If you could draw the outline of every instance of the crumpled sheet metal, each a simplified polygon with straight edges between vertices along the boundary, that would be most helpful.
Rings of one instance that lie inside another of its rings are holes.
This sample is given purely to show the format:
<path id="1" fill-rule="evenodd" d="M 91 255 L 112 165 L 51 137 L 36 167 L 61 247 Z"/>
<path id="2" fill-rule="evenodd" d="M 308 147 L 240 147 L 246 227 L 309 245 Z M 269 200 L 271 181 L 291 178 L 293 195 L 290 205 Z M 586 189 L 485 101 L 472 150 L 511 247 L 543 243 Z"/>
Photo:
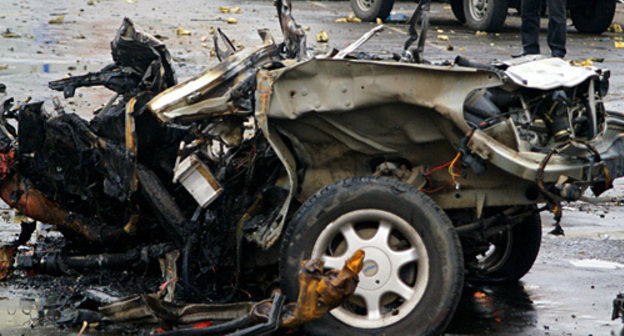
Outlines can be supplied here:
<path id="1" fill-rule="evenodd" d="M 242 302 L 223 304 L 195 304 L 179 305 L 161 300 L 159 294 L 145 294 L 141 295 L 133 295 L 107 305 L 100 308 L 99 311 L 102 315 L 104 321 L 108 321 L 116 323 L 149 323 L 164 322 L 171 325 L 180 324 L 190 324 L 208 321 L 220 321 L 233 320 L 248 315 L 254 304 L 253 302 Z"/>
<path id="2" fill-rule="evenodd" d="M 283 321 L 282 326 L 286 328 L 292 328 L 307 322 L 321 318 L 325 314 L 342 303 L 349 295 L 353 294 L 359 280 L 358 275 L 362 268 L 365 254 L 363 250 L 358 250 L 346 262 L 341 271 L 333 270 L 323 273 L 324 262 L 314 259 L 303 263 L 301 272 L 299 274 L 299 283 L 300 285 L 299 294 L 293 316 Z"/>
<path id="3" fill-rule="evenodd" d="M 254 50 L 243 50 L 230 56 L 222 62 L 207 71 L 162 92 L 151 100 L 148 104 L 149 109 L 163 122 L 179 119 L 193 119 L 226 113 L 235 113 L 238 109 L 232 101 L 232 90 L 246 80 L 254 76 L 259 66 L 267 61 L 276 52 L 277 48 L 274 44 L 269 44 Z M 225 86 L 223 90 L 215 90 L 221 86 Z M 215 96 L 214 92 L 221 92 Z"/>
<path id="4" fill-rule="evenodd" d="M 362 268 L 365 254 L 363 250 L 358 250 L 347 260 L 341 270 L 333 269 L 323 272 L 324 262 L 317 259 L 303 261 L 301 270 L 299 274 L 299 294 L 296 303 L 290 303 L 284 307 L 280 327 L 285 328 L 293 328 L 322 317 L 332 309 L 340 305 L 346 299 L 353 294 L 357 286 L 359 279 L 358 275 Z M 263 308 L 256 307 L 255 312 L 271 310 L 265 307 Z"/>
<path id="5" fill-rule="evenodd" d="M 272 96 L 265 112 L 269 118 L 280 118 L 295 119 L 306 113 L 349 112 L 368 107 L 397 103 L 403 103 L 434 110 L 451 120 L 463 131 L 470 129 L 464 120 L 462 107 L 466 96 L 475 89 L 492 87 L 502 85 L 503 81 L 496 73 L 472 68 L 372 61 L 323 59 L 315 58 L 280 70 L 272 86 Z"/>

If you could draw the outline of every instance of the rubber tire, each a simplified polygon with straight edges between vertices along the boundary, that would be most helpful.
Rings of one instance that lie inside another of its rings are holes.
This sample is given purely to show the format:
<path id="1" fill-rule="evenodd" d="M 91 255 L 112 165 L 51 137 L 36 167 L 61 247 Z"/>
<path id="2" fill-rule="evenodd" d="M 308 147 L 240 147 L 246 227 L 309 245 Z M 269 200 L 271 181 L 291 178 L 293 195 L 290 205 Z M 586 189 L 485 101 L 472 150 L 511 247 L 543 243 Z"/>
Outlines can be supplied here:
<path id="1" fill-rule="evenodd" d="M 463 0 L 450 0 L 450 5 L 453 13 L 456 19 L 462 24 L 466 22 L 466 18 L 465 16 L 463 4 Z"/>
<path id="2" fill-rule="evenodd" d="M 574 25 L 579 32 L 597 34 L 604 32 L 612 23 L 616 9 L 616 0 L 597 0 L 595 1 L 583 1 L 578 5 L 570 8 L 570 16 Z"/>
<path id="3" fill-rule="evenodd" d="M 533 265 L 538 255 L 541 245 L 542 231 L 541 220 L 539 213 L 535 212 L 520 223 L 514 226 L 511 231 L 512 239 L 512 244 L 510 254 L 507 261 L 494 272 L 467 275 L 467 280 L 494 284 L 499 283 L 516 282 L 529 272 Z"/>
<path id="4" fill-rule="evenodd" d="M 357 0 L 350 0 L 350 4 L 353 11 L 357 17 L 363 21 L 370 22 L 374 22 L 378 18 L 384 21 L 389 15 L 393 7 L 394 0 L 370 0 L 374 2 L 369 9 L 362 8 L 358 5 Z"/>
<path id="5" fill-rule="evenodd" d="M 395 324 L 383 328 L 371 329 L 361 329 L 346 325 L 329 314 L 318 320 L 302 325 L 303 330 L 311 335 L 439 335 L 450 321 L 460 299 L 464 280 L 464 268 L 462 250 L 458 236 L 449 218 L 430 198 L 416 188 L 396 180 L 383 177 L 356 177 L 337 182 L 322 189 L 305 202 L 299 209 L 286 230 L 281 248 L 280 265 L 280 280 L 282 289 L 290 300 L 298 296 L 298 283 L 297 278 L 301 261 L 309 258 L 319 235 L 326 225 L 342 214 L 359 209 L 371 208 L 382 209 L 393 213 L 403 218 L 413 226 L 421 236 L 429 256 L 430 265 L 428 286 L 421 300 L 411 313 Z"/>
<path id="6" fill-rule="evenodd" d="M 471 0 L 463 0 L 464 15 L 468 26 L 473 29 L 481 31 L 494 32 L 498 32 L 503 26 L 507 15 L 508 5 L 508 0 L 486 0 L 488 3 L 488 10 L 485 16 L 482 20 L 478 20 L 471 15 L 470 6 Z"/>

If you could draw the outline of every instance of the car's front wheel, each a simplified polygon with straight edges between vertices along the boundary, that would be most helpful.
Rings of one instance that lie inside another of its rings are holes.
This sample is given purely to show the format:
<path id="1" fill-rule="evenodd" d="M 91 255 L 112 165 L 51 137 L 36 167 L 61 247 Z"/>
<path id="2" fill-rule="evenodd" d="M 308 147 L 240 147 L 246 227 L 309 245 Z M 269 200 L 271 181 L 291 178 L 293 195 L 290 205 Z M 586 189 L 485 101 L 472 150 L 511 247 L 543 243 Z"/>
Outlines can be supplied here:
<path id="1" fill-rule="evenodd" d="M 467 25 L 472 29 L 492 32 L 499 31 L 503 26 L 507 15 L 508 5 L 508 0 L 463 0 L 464 13 Z"/>
<path id="2" fill-rule="evenodd" d="M 597 0 L 595 1 L 581 1 L 576 5 L 570 8 L 570 16 L 574 25 L 578 31 L 586 33 L 593 33 L 598 34 L 604 32 L 610 25 L 613 20 L 616 8 L 616 0 Z"/>
<path id="3" fill-rule="evenodd" d="M 379 177 L 361 177 L 340 181 L 325 188 L 312 197 L 301 206 L 284 235 L 280 263 L 280 274 L 282 288 L 288 297 L 296 299 L 298 291 L 297 276 L 302 259 L 318 258 L 324 261 L 326 267 L 341 268 L 347 258 L 360 248 L 365 252 L 364 267 L 359 276 L 359 284 L 353 296 L 320 320 L 309 323 L 302 328 L 311 335 L 432 335 L 441 333 L 452 316 L 458 302 L 463 285 L 463 257 L 458 237 L 448 217 L 430 198 L 415 188 L 398 181 Z"/>

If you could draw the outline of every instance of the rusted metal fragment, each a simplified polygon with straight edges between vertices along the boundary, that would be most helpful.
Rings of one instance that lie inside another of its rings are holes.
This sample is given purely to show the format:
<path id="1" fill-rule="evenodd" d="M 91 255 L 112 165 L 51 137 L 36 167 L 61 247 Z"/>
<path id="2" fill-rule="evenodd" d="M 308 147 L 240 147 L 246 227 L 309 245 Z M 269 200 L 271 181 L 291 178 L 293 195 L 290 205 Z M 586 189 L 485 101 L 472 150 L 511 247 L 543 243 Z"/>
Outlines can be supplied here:
<path id="1" fill-rule="evenodd" d="M 5 279 L 10 273 L 11 268 L 13 264 L 17 250 L 17 245 L 6 245 L 1 247 L 0 248 L 0 280 Z"/>
<path id="2" fill-rule="evenodd" d="M 138 322 L 154 323 L 160 321 L 170 325 L 179 324 L 189 324 L 208 321 L 220 321 L 233 320 L 248 315 L 253 305 L 253 302 L 240 302 L 228 304 L 197 304 L 179 305 L 162 301 L 159 293 L 153 294 L 133 295 L 99 308 L 99 312 L 103 315 L 105 321 L 118 322 L 129 322 L 140 323 Z"/>
<path id="3" fill-rule="evenodd" d="M 81 235 L 91 241 L 102 243 L 109 241 L 115 241 L 128 235 L 123 229 L 94 223 L 87 223 L 80 215 L 69 212 L 61 208 L 59 204 L 49 199 L 37 190 L 26 186 L 17 173 L 13 175 L 3 180 L 0 184 L 0 197 L 10 206 L 18 210 L 29 217 L 44 223 L 55 225 L 62 229 Z"/>
<path id="4" fill-rule="evenodd" d="M 293 328 L 300 325 L 320 318 L 330 310 L 338 306 L 350 295 L 354 292 L 358 282 L 358 274 L 363 267 L 364 251 L 358 249 L 352 257 L 347 260 L 343 268 L 339 271 L 334 269 L 324 272 L 323 271 L 324 262 L 319 260 L 312 260 L 303 262 L 302 268 L 299 274 L 299 285 L 300 283 L 299 295 L 294 310 L 293 315 L 282 321 L 281 327 L 288 328 Z"/>

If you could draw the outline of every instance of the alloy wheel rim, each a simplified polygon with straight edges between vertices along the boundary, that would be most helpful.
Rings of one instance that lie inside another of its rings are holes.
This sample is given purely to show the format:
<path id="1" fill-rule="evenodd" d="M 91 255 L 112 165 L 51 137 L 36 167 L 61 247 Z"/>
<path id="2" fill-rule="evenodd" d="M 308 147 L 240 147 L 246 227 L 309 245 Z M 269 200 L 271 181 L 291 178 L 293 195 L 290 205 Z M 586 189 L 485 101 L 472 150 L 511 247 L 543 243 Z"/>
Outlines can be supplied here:
<path id="1" fill-rule="evenodd" d="M 345 261 L 359 248 L 366 252 L 363 269 L 359 276 L 360 281 L 352 298 L 330 312 L 335 318 L 348 325 L 366 329 L 386 327 L 399 321 L 411 313 L 423 297 L 428 283 L 429 273 L 429 258 L 423 240 L 416 230 L 404 219 L 387 211 L 376 209 L 361 209 L 344 214 L 332 222 L 321 232 L 313 248 L 312 258 L 319 258 L 325 262 L 325 267 L 341 269 Z"/>

